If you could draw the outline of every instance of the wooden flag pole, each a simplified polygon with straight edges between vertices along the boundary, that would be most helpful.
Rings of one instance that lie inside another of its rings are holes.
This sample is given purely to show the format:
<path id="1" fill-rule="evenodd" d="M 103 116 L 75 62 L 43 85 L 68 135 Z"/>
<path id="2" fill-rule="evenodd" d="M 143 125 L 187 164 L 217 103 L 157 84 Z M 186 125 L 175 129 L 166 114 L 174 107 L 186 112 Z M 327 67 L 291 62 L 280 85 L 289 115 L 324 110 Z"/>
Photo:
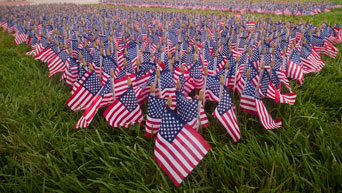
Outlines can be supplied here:
<path id="1" fill-rule="evenodd" d="M 197 131 L 202 132 L 201 119 L 200 115 L 202 106 L 203 104 L 204 95 L 204 91 L 202 90 L 201 89 L 199 93 L 198 108 L 197 121 L 196 128 L 195 128 Z"/>
<path id="2" fill-rule="evenodd" d="M 224 81 L 224 77 L 222 74 L 220 77 L 220 84 L 219 99 L 219 103 L 221 101 L 222 97 L 223 87 Z"/>
<path id="3" fill-rule="evenodd" d="M 156 82 L 157 80 L 156 84 L 157 82 L 156 86 L 158 86 L 158 96 L 161 97 L 161 92 L 160 77 L 160 68 L 159 65 L 156 71 Z"/>
<path id="4" fill-rule="evenodd" d="M 115 94 L 115 90 L 114 75 L 114 71 L 112 67 L 110 71 L 111 84 L 113 96 L 113 100 L 114 102 L 116 98 Z"/>
<path id="5" fill-rule="evenodd" d="M 173 97 L 169 96 L 167 101 L 167 105 L 170 109 L 172 105 L 172 98 Z"/>
<path id="6" fill-rule="evenodd" d="M 206 83 L 207 81 L 208 69 L 206 66 L 204 69 L 205 78 L 204 76 L 204 94 L 205 96 L 206 88 L 207 84 Z M 206 99 L 205 101 L 205 97 L 204 95 L 203 101 L 203 105 L 205 105 Z"/>
<path id="7" fill-rule="evenodd" d="M 131 87 L 132 83 L 131 84 L 131 80 L 129 76 L 127 81 L 128 87 Z"/>
<path id="8" fill-rule="evenodd" d="M 265 61 L 263 61 L 260 67 L 260 74 L 257 86 L 256 89 L 258 93 L 260 86 L 263 76 L 263 74 L 265 66 Z"/>
<path id="9" fill-rule="evenodd" d="M 100 51 L 100 80 L 102 80 L 102 76 L 103 72 L 102 73 L 103 67 L 102 69 L 103 63 L 103 51 L 104 53 L 103 48 L 101 48 Z"/>

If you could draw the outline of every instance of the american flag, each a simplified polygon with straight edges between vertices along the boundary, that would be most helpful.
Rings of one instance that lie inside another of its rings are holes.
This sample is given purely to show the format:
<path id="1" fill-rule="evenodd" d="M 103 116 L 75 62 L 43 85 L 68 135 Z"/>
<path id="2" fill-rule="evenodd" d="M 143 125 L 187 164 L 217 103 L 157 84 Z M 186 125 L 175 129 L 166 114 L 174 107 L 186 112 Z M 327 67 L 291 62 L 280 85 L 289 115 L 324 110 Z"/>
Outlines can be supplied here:
<path id="1" fill-rule="evenodd" d="M 69 99 L 68 98 L 67 104 L 73 111 L 86 109 L 90 105 L 90 101 L 91 102 L 102 87 L 100 82 L 96 75 L 95 71 L 92 71 L 85 79 L 77 88 L 77 90 L 73 93 Z"/>
<path id="2" fill-rule="evenodd" d="M 148 98 L 150 91 L 151 85 L 155 80 L 156 73 L 154 72 L 150 73 L 149 72 L 148 78 L 143 84 L 136 88 L 137 97 L 139 104 L 143 104 Z M 158 90 L 156 89 L 156 94 L 160 94 L 158 93 L 157 92 Z"/>
<path id="3" fill-rule="evenodd" d="M 136 78 L 135 74 L 127 74 L 129 75 L 124 74 L 124 76 L 119 77 L 119 74 L 118 76 L 114 81 L 114 86 L 115 96 L 116 98 L 120 96 L 129 88 L 127 82 L 129 77 L 131 80 L 132 85 L 136 90 Z M 125 72 L 125 70 L 122 70 L 122 72 Z"/>
<path id="4" fill-rule="evenodd" d="M 79 49 L 78 48 L 78 41 L 76 40 L 72 40 L 72 44 L 71 42 L 72 46 L 72 55 L 75 60 L 78 56 Z"/>
<path id="5" fill-rule="evenodd" d="M 55 57 L 51 58 L 49 62 L 48 63 L 49 73 L 49 77 L 50 77 L 56 74 L 56 73 L 63 72 L 65 67 L 66 67 L 65 62 L 64 64 L 63 60 L 65 61 L 67 57 L 67 55 L 65 51 L 63 51 L 58 54 L 58 56 L 56 53 Z"/>
<path id="6" fill-rule="evenodd" d="M 112 88 L 111 80 L 109 79 L 106 84 L 102 87 L 98 94 L 94 97 L 89 106 L 84 112 L 79 120 L 75 126 L 75 128 L 84 128 L 88 126 L 90 124 L 99 108 L 101 108 L 101 106 L 105 106 L 102 104 L 106 104 L 103 101 L 106 96 L 107 95 L 112 93 Z M 113 99 L 111 99 L 112 101 L 113 103 Z"/>
<path id="7" fill-rule="evenodd" d="M 226 72 L 225 82 L 224 84 L 229 88 L 234 88 L 234 84 L 236 83 L 237 79 L 236 80 L 237 75 L 235 74 L 237 74 L 236 70 L 237 64 L 232 54 L 230 58 L 229 56 L 229 67 L 227 73 Z"/>
<path id="8" fill-rule="evenodd" d="M 66 66 L 64 74 L 65 77 L 66 83 L 68 86 L 73 87 L 73 85 L 76 81 L 78 77 L 78 65 L 70 56 L 66 61 Z"/>
<path id="9" fill-rule="evenodd" d="M 174 112 L 167 106 L 163 116 L 162 121 L 157 137 L 155 145 L 154 156 L 157 163 L 170 178 L 174 183 L 177 187 L 185 178 L 198 164 L 208 152 L 211 148 L 207 142 L 192 128 L 184 121 Z"/>
<path id="10" fill-rule="evenodd" d="M 216 76 L 212 76 L 208 75 L 207 78 L 206 82 L 205 99 L 208 100 L 216 102 L 219 102 L 220 85 L 219 78 Z"/>
<path id="11" fill-rule="evenodd" d="M 337 56 L 338 50 L 338 49 L 329 42 L 320 37 L 316 36 L 312 36 L 311 43 L 314 50 L 319 54 L 323 54 L 328 56 L 332 58 L 335 58 Z"/>
<path id="12" fill-rule="evenodd" d="M 177 91 L 176 94 L 176 102 L 177 112 L 180 118 L 186 122 L 190 127 L 197 129 L 198 127 L 198 101 L 196 100 L 190 100 L 186 97 L 185 97 L 183 93 Z"/>
<path id="13" fill-rule="evenodd" d="M 295 103 L 296 97 L 296 93 L 282 94 L 280 93 L 280 89 L 277 89 L 274 85 L 272 80 L 277 79 L 274 81 L 277 81 L 280 85 L 278 77 L 273 77 L 278 75 L 274 74 L 272 79 L 267 71 L 268 70 L 264 70 L 262 78 L 260 85 L 260 89 L 259 91 L 261 96 L 273 99 L 278 103 L 284 103 L 292 105 Z"/>
<path id="14" fill-rule="evenodd" d="M 103 86 L 110 77 L 110 73 L 113 68 L 114 74 L 114 79 L 117 76 L 120 71 L 120 70 L 111 57 L 107 56 L 103 57 L 103 62 L 102 60 L 103 65 L 103 69 L 102 80 L 101 82 Z"/>
<path id="15" fill-rule="evenodd" d="M 240 138 L 240 133 L 235 112 L 235 105 L 233 104 L 231 96 L 229 91 L 227 87 L 224 87 L 222 91 L 222 97 L 218 105 L 213 113 L 213 116 L 217 118 L 226 129 L 228 133 L 232 138 L 236 143 Z"/>
<path id="16" fill-rule="evenodd" d="M 2 21 L 0 24 L 1 27 L 6 31 L 8 29 L 8 25 L 6 21 Z"/>
<path id="17" fill-rule="evenodd" d="M 301 66 L 302 68 L 304 73 L 311 73 L 320 71 L 323 67 L 324 67 L 325 63 L 317 53 L 317 52 L 313 50 L 311 45 L 306 44 L 302 46 L 301 54 L 300 52 Z"/>
<path id="18" fill-rule="evenodd" d="M 287 64 L 286 71 L 286 73 L 287 77 L 296 79 L 299 83 L 303 83 L 304 79 L 303 71 L 301 65 L 301 59 L 300 59 L 298 51 L 295 48 L 292 52 Z"/>
<path id="19" fill-rule="evenodd" d="M 241 77 L 239 81 L 236 86 L 237 90 L 240 95 L 244 88 L 246 83 L 246 81 L 251 80 L 251 81 L 255 87 L 258 85 L 259 77 L 258 71 L 250 61 L 249 61 L 247 66 L 244 69 L 243 67 L 243 72 Z M 250 68 L 250 75 L 247 79 L 247 72 Z M 239 75 L 241 72 L 242 68 L 239 68 Z M 242 67 L 242 66 L 243 65 L 239 66 Z"/>
<path id="20" fill-rule="evenodd" d="M 151 56 L 150 52 L 143 52 L 142 55 L 142 62 L 145 63 L 149 63 L 151 58 Z"/>
<path id="21" fill-rule="evenodd" d="M 275 99 L 275 94 L 277 89 L 276 89 L 271 81 L 269 74 L 267 70 L 263 70 L 262 75 L 262 77 L 260 83 L 260 88 L 259 93 L 261 96 L 273 99 Z"/>
<path id="22" fill-rule="evenodd" d="M 138 55 L 137 50 L 136 43 L 132 44 L 131 45 L 127 50 L 127 56 L 129 60 L 130 61 L 133 68 L 136 69 L 137 67 L 136 68 L 136 63 Z"/>
<path id="23" fill-rule="evenodd" d="M 16 35 L 14 41 L 16 45 L 18 45 L 27 41 L 27 39 L 28 35 L 26 33 L 22 32 L 22 33 Z"/>
<path id="24" fill-rule="evenodd" d="M 51 47 L 52 46 L 51 42 L 39 55 L 35 57 L 35 60 L 40 60 L 45 63 L 49 61 L 50 61 L 51 58 L 57 57 L 57 54 L 53 51 Z"/>
<path id="25" fill-rule="evenodd" d="M 100 52 L 99 50 L 95 48 L 96 49 L 91 49 L 93 50 L 92 53 L 93 61 L 92 65 L 99 79 L 101 80 L 102 78 L 101 79 L 103 69 L 103 65 L 101 67 L 101 57 L 103 56 L 100 56 Z M 102 64 L 103 64 L 103 60 L 102 59 Z M 102 72 L 101 70 L 102 67 Z"/>
<path id="26" fill-rule="evenodd" d="M 251 31 L 255 30 L 256 26 L 256 23 L 254 22 L 246 22 L 246 29 L 250 31 Z"/>
<path id="27" fill-rule="evenodd" d="M 226 62 L 226 58 L 224 57 L 219 53 L 217 59 L 217 65 L 215 74 L 222 69 L 226 68 L 225 67 Z"/>
<path id="28" fill-rule="evenodd" d="M 280 118 L 273 120 L 272 118 L 265 107 L 258 94 L 253 84 L 250 80 L 248 80 L 244 89 L 241 96 L 240 108 L 245 111 L 252 114 L 257 114 L 259 117 L 260 121 L 264 127 L 264 128 L 269 129 L 273 129 L 281 127 L 282 123 Z"/>
<path id="29" fill-rule="evenodd" d="M 112 127 L 120 127 L 122 126 L 127 128 L 131 125 L 136 124 L 134 123 L 139 123 L 143 120 L 143 116 L 134 91 L 133 86 L 131 86 L 107 108 L 104 113 L 105 118 Z"/>
<path id="30" fill-rule="evenodd" d="M 188 76 L 190 75 L 182 74 L 180 75 L 178 80 L 180 80 L 181 86 L 181 87 L 179 91 L 184 93 L 185 94 L 189 94 L 195 87 L 193 81 L 193 79 Z"/>
<path id="31" fill-rule="evenodd" d="M 176 89 L 170 70 L 166 69 L 159 74 L 161 74 L 160 79 L 160 94 L 161 98 L 167 99 L 170 95 L 172 98 L 172 104 L 171 108 L 174 109 L 176 106 L 176 94 L 175 96 Z"/>
<path id="32" fill-rule="evenodd" d="M 145 135 L 147 138 L 151 138 L 153 136 L 157 136 L 159 128 L 161 124 L 162 118 L 166 107 L 166 103 L 167 99 L 159 98 L 151 94 L 150 93 L 148 100 L 148 105 L 146 117 L 145 131 Z"/>
<path id="33" fill-rule="evenodd" d="M 256 49 L 253 53 L 251 59 L 252 63 L 256 69 L 259 69 L 260 62 L 261 58 L 259 53 L 259 49 Z"/>
<path id="34" fill-rule="evenodd" d="M 202 75 L 201 69 L 200 71 L 201 66 L 199 62 L 197 62 L 189 69 L 190 73 L 191 74 L 189 74 L 193 81 L 194 85 L 195 88 L 201 90 L 199 89 L 203 89 L 204 85 L 204 77 Z"/>

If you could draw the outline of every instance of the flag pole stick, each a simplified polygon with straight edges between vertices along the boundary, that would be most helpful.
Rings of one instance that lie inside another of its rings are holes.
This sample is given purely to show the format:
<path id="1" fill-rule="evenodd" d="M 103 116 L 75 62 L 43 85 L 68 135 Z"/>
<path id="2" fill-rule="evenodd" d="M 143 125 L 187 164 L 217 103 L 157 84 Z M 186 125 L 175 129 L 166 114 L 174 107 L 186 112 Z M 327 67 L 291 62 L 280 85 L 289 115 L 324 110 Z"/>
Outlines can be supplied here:
<path id="1" fill-rule="evenodd" d="M 197 119 L 198 124 L 197 128 L 196 128 L 198 132 L 202 133 L 201 118 L 200 116 L 201 110 L 203 103 L 204 95 L 204 91 L 202 90 L 201 89 L 199 93 L 198 108 L 198 113 L 197 117 L 198 121 Z"/>

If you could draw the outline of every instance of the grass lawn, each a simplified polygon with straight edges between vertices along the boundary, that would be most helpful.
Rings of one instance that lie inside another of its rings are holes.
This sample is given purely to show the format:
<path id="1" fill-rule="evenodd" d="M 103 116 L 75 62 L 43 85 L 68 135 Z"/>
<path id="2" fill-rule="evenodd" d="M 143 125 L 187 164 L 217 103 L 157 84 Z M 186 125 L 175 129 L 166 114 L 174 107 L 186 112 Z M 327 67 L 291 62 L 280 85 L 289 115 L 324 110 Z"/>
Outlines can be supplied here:
<path id="1" fill-rule="evenodd" d="M 211 115 L 216 104 L 207 102 L 206 109 L 212 126 L 200 132 L 213 148 L 177 189 L 154 160 L 154 141 L 145 138 L 143 129 L 133 125 L 130 129 L 110 127 L 102 115 L 104 110 L 102 108 L 96 115 L 89 128 L 77 130 L 72 129 L 83 112 L 72 112 L 65 103 L 69 96 L 71 89 L 63 83 L 59 82 L 59 75 L 48 79 L 48 66 L 23 54 L 30 50 L 26 45 L 14 46 L 13 37 L 0 29 L 0 192 L 97 192 L 120 191 L 176 191 L 180 192 L 201 191 L 212 192 L 216 191 L 249 192 L 261 191 L 268 192 L 294 191 L 303 192 L 334 192 L 342 189 L 342 55 L 340 51 L 336 59 L 324 58 L 326 65 L 320 73 L 305 75 L 304 86 L 299 86 L 292 83 L 294 89 L 297 93 L 296 105 L 277 104 L 271 101 L 265 101 L 266 106 L 273 117 L 282 117 L 283 127 L 272 131 L 265 130 L 255 116 L 239 111 L 237 116 L 242 138 L 238 143 L 233 143 L 223 127 Z M 312 18 L 317 25 L 326 19 L 331 24 L 341 19 L 342 9 L 312 17 L 305 17 L 306 21 Z M 237 97 L 234 102 L 238 107 L 239 101 Z M 342 51 L 342 45 L 337 47 Z"/>

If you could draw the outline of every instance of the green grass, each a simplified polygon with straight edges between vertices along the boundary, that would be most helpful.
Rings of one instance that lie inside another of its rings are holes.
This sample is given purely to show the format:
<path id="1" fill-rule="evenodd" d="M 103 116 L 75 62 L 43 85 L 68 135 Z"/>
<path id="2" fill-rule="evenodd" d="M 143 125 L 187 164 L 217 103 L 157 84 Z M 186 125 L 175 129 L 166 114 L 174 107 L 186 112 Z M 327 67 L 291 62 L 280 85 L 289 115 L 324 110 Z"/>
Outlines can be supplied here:
<path id="1" fill-rule="evenodd" d="M 200 132 L 213 148 L 177 189 L 168 177 L 155 162 L 153 157 L 154 141 L 145 138 L 143 128 L 133 127 L 129 129 L 121 128 L 111 128 L 102 115 L 103 109 L 96 115 L 89 128 L 77 130 L 72 129 L 82 112 L 73 112 L 66 107 L 65 103 L 70 95 L 70 88 L 59 82 L 59 76 L 48 78 L 48 70 L 46 65 L 23 54 L 30 49 L 25 45 L 15 46 L 12 37 L 0 30 L 0 192 L 98 192 L 121 191 L 157 192 L 162 191 L 192 192 L 205 191 L 253 192 L 257 191 L 266 192 L 296 191 L 301 192 L 334 192 L 342 190 L 342 71 L 341 67 L 342 57 L 341 51 L 336 59 L 324 58 L 326 65 L 322 71 L 316 74 L 306 75 L 303 87 L 293 84 L 294 89 L 297 93 L 297 100 L 294 106 L 266 101 L 266 105 L 273 117 L 282 117 L 283 127 L 272 131 L 264 130 L 257 117 L 239 111 L 237 116 L 242 136 L 242 140 L 234 144 L 220 123 L 209 115 L 211 126 Z M 337 10 L 332 13 L 323 14 L 331 23 L 335 22 L 329 15 L 342 16 L 342 10 Z M 208 113 L 213 111 L 214 107 L 209 104 L 206 108 Z M 238 100 L 233 101 L 238 106 Z M 337 46 L 341 50 L 342 46 Z"/>

